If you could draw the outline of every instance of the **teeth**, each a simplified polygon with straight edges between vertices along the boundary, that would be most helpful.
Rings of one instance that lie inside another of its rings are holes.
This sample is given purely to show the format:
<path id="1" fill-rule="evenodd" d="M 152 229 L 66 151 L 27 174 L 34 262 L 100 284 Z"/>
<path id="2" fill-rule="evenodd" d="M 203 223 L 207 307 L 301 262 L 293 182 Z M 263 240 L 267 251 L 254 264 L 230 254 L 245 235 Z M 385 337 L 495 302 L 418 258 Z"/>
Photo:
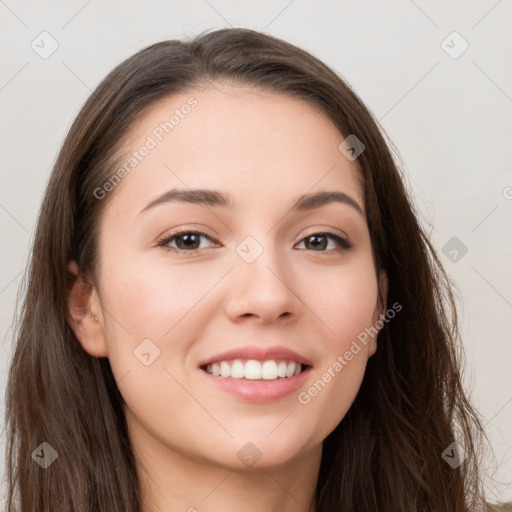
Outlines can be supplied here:
<path id="1" fill-rule="evenodd" d="M 220 376 L 225 377 L 229 377 L 231 373 L 231 369 L 228 363 L 224 361 L 220 363 Z"/>
<path id="2" fill-rule="evenodd" d="M 275 361 L 265 361 L 261 367 L 261 375 L 263 379 L 268 380 L 273 380 L 277 379 L 277 365 Z"/>
<path id="3" fill-rule="evenodd" d="M 255 360 L 248 360 L 245 365 L 245 378 L 252 380 L 257 380 L 261 379 L 262 367 L 261 363 Z"/>
<path id="4" fill-rule="evenodd" d="M 234 361 L 231 367 L 231 371 L 229 376 L 232 378 L 242 379 L 245 375 L 245 367 L 243 363 L 239 360 L 235 360 L 237 361 Z"/>
<path id="5" fill-rule="evenodd" d="M 239 379 L 244 378 L 248 380 L 276 380 L 279 378 L 289 378 L 299 374 L 302 370 L 302 364 L 291 361 L 281 361 L 269 360 L 262 362 L 255 360 L 248 360 L 244 363 L 239 359 L 232 361 L 222 361 L 206 365 L 206 371 L 214 376 L 229 377 Z"/>
<path id="6" fill-rule="evenodd" d="M 211 369 L 213 375 L 218 376 L 220 375 L 220 365 L 217 363 L 213 363 Z"/>
<path id="7" fill-rule="evenodd" d="M 296 366 L 295 362 L 292 362 L 287 365 L 287 369 L 286 376 L 289 377 L 293 376 L 295 372 Z"/>

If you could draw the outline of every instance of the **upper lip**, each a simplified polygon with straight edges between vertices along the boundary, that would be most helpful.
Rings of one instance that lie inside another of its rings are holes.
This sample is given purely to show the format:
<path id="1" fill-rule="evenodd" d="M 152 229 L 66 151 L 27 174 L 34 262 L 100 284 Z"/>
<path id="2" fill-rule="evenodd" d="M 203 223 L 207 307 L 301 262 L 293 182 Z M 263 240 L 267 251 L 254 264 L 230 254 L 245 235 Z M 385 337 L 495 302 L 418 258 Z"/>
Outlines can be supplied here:
<path id="1" fill-rule="evenodd" d="M 279 346 L 266 347 L 248 346 L 249 347 L 238 348 L 223 352 L 200 362 L 198 366 L 204 366 L 216 362 L 238 359 L 272 360 L 291 360 L 307 366 L 313 366 L 310 360 L 298 353 L 288 348 Z"/>

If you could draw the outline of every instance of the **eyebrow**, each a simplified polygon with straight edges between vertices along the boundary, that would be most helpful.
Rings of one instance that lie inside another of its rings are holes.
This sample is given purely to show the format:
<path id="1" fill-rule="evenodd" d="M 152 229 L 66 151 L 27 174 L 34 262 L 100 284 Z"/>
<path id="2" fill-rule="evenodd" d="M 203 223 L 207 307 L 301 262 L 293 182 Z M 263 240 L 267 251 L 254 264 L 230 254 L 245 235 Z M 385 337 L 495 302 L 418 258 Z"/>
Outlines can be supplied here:
<path id="1" fill-rule="evenodd" d="M 215 207 L 233 208 L 237 205 L 232 196 L 224 192 L 207 189 L 171 189 L 150 202 L 140 211 L 138 215 L 161 204 L 176 201 Z M 360 206 L 352 197 L 341 191 L 322 191 L 314 193 L 306 194 L 299 196 L 291 208 L 291 210 L 300 211 L 308 211 L 335 202 L 343 203 L 350 206 L 356 210 L 360 215 L 365 216 Z"/>

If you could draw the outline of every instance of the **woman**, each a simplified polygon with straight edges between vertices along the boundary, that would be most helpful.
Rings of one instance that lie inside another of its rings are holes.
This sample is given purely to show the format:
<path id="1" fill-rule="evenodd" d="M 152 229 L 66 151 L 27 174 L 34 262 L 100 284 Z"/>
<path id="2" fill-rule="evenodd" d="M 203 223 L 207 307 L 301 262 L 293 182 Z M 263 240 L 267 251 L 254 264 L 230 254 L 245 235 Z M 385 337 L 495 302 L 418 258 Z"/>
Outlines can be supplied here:
<path id="1" fill-rule="evenodd" d="M 21 511 L 118 511 L 216 510 L 388 511 L 467 511 L 482 506 L 478 448 L 484 430 L 461 385 L 461 346 L 449 280 L 418 220 L 388 146 L 368 110 L 340 77 L 312 55 L 284 41 L 247 29 L 224 29 L 201 35 L 191 41 L 163 41 L 125 60 L 104 79 L 85 104 L 71 128 L 53 170 L 40 213 L 15 353 L 10 370 L 7 401 L 9 480 L 8 511 L 18 493 Z"/>

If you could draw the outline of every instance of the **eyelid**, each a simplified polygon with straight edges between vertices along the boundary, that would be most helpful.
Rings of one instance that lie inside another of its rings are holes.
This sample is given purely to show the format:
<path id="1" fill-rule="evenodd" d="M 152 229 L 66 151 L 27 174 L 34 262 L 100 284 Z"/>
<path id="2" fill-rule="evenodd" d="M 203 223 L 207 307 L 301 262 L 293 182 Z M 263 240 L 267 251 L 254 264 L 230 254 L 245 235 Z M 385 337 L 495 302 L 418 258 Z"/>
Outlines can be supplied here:
<path id="1" fill-rule="evenodd" d="M 314 235 L 318 235 L 333 239 L 337 242 L 340 247 L 337 249 L 333 249 L 325 251 L 312 251 L 317 252 L 329 254 L 332 254 L 332 251 L 339 253 L 347 251 L 353 248 L 353 244 L 347 235 L 341 231 L 334 228 L 318 229 L 314 230 L 307 234 L 303 236 L 299 242 L 299 244 L 304 242 L 308 238 Z"/>
<path id="2" fill-rule="evenodd" d="M 188 229 L 180 229 L 176 231 L 167 232 L 158 239 L 156 243 L 157 247 L 162 247 L 168 249 L 174 249 L 178 252 L 184 253 L 189 253 L 198 252 L 200 249 L 193 249 L 188 251 L 183 249 L 179 249 L 166 247 L 165 243 L 169 242 L 170 240 L 180 236 L 180 235 L 192 233 L 198 235 L 203 236 L 209 239 L 213 242 L 217 242 L 213 237 L 206 233 L 196 229 L 190 228 Z"/>
<path id="3" fill-rule="evenodd" d="M 309 229 L 308 228 L 307 233 L 302 238 L 316 234 L 324 233 L 325 234 L 335 234 L 347 240 L 348 242 L 349 238 L 348 235 L 343 231 L 339 229 L 331 227 L 324 227 L 326 228 L 318 227 L 313 227 Z"/>
<path id="4" fill-rule="evenodd" d="M 340 247 L 337 249 L 333 249 L 325 251 L 312 251 L 317 252 L 331 254 L 331 251 L 339 252 L 344 252 L 352 248 L 353 244 L 344 232 L 336 228 L 324 228 L 312 227 L 308 233 L 303 235 L 297 244 L 303 243 L 308 237 L 315 235 L 319 235 L 334 239 Z M 211 236 L 203 231 L 191 228 L 187 228 L 183 229 L 180 229 L 166 233 L 157 240 L 157 246 L 169 250 L 173 250 L 178 253 L 185 254 L 198 253 L 201 249 L 193 249 L 189 250 L 167 247 L 166 244 L 175 238 L 181 235 L 190 233 L 205 237 L 215 243 L 219 243 Z"/>

